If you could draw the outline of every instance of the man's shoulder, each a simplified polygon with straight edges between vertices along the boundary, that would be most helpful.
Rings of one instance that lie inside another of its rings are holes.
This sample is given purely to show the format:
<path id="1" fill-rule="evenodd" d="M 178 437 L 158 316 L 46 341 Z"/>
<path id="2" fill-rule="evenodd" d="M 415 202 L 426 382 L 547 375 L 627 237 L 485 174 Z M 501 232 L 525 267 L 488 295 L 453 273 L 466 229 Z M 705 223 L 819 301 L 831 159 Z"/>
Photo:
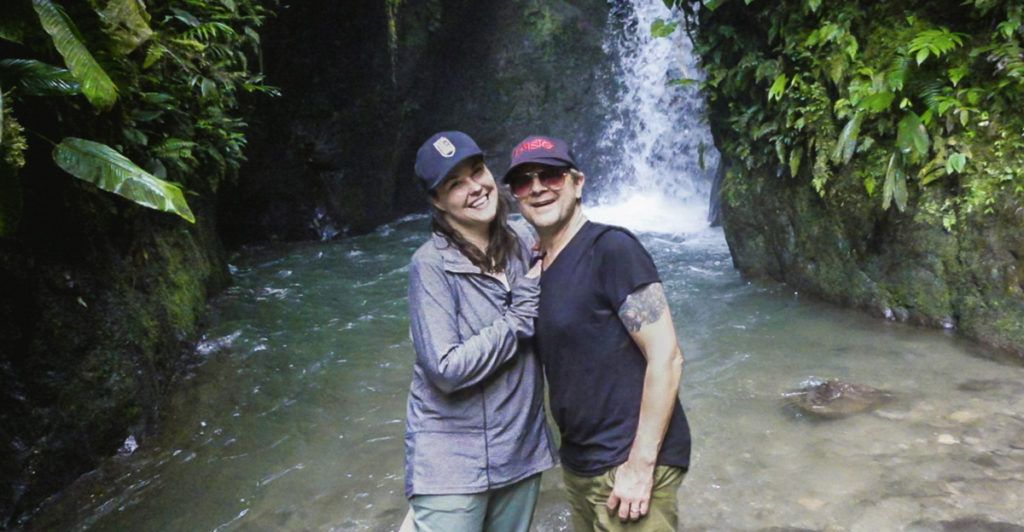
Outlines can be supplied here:
<path id="1" fill-rule="evenodd" d="M 641 250 L 646 253 L 646 249 L 637 237 L 630 231 L 624 227 L 607 224 L 594 223 L 593 222 L 592 235 L 593 245 L 603 252 L 633 252 Z"/>

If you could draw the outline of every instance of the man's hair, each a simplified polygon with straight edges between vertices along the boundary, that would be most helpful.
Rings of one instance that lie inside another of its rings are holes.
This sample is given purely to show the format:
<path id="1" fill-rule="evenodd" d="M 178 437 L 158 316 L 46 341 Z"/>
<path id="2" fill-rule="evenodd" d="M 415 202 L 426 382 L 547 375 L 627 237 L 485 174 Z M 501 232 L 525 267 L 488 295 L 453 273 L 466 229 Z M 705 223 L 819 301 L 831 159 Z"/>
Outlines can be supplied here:
<path id="1" fill-rule="evenodd" d="M 574 180 L 574 184 L 578 184 L 580 180 L 585 175 L 581 171 L 575 168 L 571 167 L 569 169 L 569 175 Z M 582 197 L 576 199 L 577 206 L 582 203 Z"/>

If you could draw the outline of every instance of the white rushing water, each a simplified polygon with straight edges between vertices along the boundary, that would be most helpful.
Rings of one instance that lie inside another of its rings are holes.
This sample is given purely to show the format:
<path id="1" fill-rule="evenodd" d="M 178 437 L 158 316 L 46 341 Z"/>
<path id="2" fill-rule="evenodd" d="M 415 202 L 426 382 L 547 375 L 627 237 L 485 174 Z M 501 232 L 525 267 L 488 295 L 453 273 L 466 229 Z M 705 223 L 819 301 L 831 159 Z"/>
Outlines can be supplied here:
<path id="1" fill-rule="evenodd" d="M 608 105 L 612 110 L 600 143 L 602 175 L 594 194 L 586 198 L 588 216 L 595 220 L 625 226 L 636 231 L 667 233 L 693 233 L 707 227 L 709 193 L 712 176 L 719 161 L 705 118 L 705 103 L 698 83 L 674 84 L 672 80 L 700 80 L 702 76 L 691 53 L 692 45 L 681 25 L 668 37 L 652 37 L 651 27 L 659 19 L 670 23 L 677 18 L 660 0 L 639 0 L 631 5 L 622 3 L 613 10 L 611 26 L 622 28 L 609 34 L 604 45 L 608 53 L 618 58 L 621 89 Z"/>

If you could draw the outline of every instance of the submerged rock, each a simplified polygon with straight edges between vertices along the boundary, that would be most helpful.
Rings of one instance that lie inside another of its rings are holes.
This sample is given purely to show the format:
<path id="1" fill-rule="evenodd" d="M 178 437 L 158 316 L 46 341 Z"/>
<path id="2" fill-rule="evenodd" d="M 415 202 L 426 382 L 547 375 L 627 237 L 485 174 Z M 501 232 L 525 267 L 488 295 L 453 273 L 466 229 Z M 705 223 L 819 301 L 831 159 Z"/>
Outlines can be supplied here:
<path id="1" fill-rule="evenodd" d="M 859 413 L 872 411 L 893 400 L 892 394 L 866 385 L 848 383 L 833 379 L 806 386 L 798 390 L 787 392 L 783 394 L 787 404 L 799 412 L 814 417 L 835 419 L 849 416 Z"/>

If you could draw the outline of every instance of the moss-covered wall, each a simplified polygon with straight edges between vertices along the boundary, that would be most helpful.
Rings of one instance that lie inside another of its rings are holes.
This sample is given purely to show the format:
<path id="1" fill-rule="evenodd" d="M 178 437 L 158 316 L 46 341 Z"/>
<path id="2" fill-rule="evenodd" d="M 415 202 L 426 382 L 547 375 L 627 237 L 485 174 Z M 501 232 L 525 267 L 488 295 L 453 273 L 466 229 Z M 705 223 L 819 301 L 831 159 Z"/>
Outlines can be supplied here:
<path id="1" fill-rule="evenodd" d="M 91 468 L 98 458 L 114 454 L 128 435 L 143 439 L 157 424 L 161 402 L 166 401 L 174 379 L 183 372 L 207 298 L 230 282 L 226 266 L 210 219 L 211 209 L 192 199 L 201 224 L 189 227 L 172 215 L 148 211 L 117 198 L 98 196 L 59 176 L 69 190 L 60 203 L 70 223 L 40 231 L 37 241 L 0 241 L 0 397 L 0 440 L 5 443 L 0 459 L 4 482 L 0 486 L 0 516 L 5 520 L 32 510 L 37 503 Z"/>
<path id="2" fill-rule="evenodd" d="M 745 276 L 771 278 L 827 300 L 864 309 L 885 318 L 953 330 L 1024 359 L 1024 161 L 1023 62 L 1011 54 L 1024 40 L 1019 3 L 998 1 L 982 2 L 831 3 L 814 1 L 750 4 L 728 0 L 692 12 L 690 21 L 697 23 L 696 49 L 707 72 L 712 131 L 726 169 L 720 195 L 724 229 L 736 266 Z"/>

